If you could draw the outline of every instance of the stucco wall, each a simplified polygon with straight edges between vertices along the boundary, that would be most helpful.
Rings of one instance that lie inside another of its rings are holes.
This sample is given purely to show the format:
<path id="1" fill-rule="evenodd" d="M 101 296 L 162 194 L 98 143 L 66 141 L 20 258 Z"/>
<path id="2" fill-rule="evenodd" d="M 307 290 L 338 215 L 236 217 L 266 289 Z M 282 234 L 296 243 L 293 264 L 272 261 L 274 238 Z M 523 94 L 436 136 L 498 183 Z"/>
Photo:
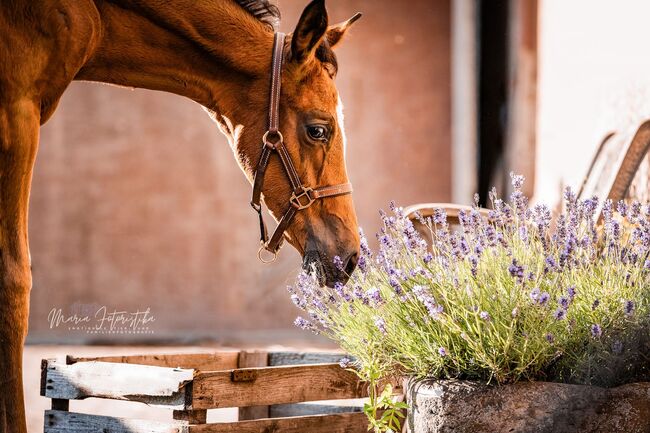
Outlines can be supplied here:
<path id="1" fill-rule="evenodd" d="M 286 247 L 277 262 L 267 267 L 257 262 L 257 227 L 255 217 L 248 204 L 250 188 L 219 131 L 198 105 L 173 95 L 75 82 L 64 96 L 56 115 L 43 127 L 31 198 L 30 238 L 34 277 L 29 341 L 87 341 L 95 339 L 129 340 L 206 337 L 229 343 L 259 338 L 282 343 L 295 336 L 308 337 L 293 330 L 292 322 L 296 313 L 284 290 L 299 268 L 299 256 Z M 329 1 L 330 21 L 342 21 L 360 9 L 365 14 L 338 53 L 340 66 L 338 85 L 345 107 L 348 142 L 348 165 L 360 221 L 370 235 L 377 229 L 377 210 L 393 198 L 404 204 L 420 201 L 445 201 L 450 199 L 449 104 L 449 1 L 408 1 Z M 50 330 L 47 313 L 58 307 L 65 313 L 93 311 L 101 305 L 131 312 L 149 307 L 156 321 L 149 325 L 155 334 L 91 335 L 62 326 Z M 280 0 L 284 30 L 291 31 L 306 1 Z"/>
<path id="2" fill-rule="evenodd" d="M 542 0 L 540 4 L 539 99 L 537 157 L 537 180 L 536 197 L 547 202 L 557 201 L 561 196 L 562 187 L 568 185 L 575 187 L 579 185 L 599 144 L 608 132 L 624 130 L 638 125 L 639 119 L 650 119 L 650 59 L 647 55 L 647 18 L 650 13 L 650 3 L 639 0 L 629 0 L 614 2 L 606 0 Z M 647 161 L 638 175 L 638 185 L 644 185 L 646 198 L 650 177 L 649 165 Z M 637 191 L 636 195 L 643 195 L 644 191 Z"/>

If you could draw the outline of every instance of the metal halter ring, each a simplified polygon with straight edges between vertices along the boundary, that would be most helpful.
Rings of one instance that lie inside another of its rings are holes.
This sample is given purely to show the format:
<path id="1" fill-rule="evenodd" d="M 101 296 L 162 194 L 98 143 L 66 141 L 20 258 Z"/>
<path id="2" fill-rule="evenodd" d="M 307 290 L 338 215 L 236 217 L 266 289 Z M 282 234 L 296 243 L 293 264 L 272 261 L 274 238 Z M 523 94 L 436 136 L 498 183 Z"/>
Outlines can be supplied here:
<path id="1" fill-rule="evenodd" d="M 290 197 L 290 204 L 298 210 L 302 210 L 308 208 L 315 200 L 312 195 L 313 191 L 311 187 L 300 186 L 301 190 L 297 195 L 295 190 Z M 308 200 L 305 203 L 304 199 Z"/>
<path id="2" fill-rule="evenodd" d="M 262 263 L 267 264 L 274 262 L 277 259 L 279 250 L 272 253 L 265 248 L 265 245 L 261 245 L 258 251 L 258 258 Z M 265 259 L 263 256 L 263 252 L 266 251 L 272 254 L 274 255 L 269 259 Z"/>
<path id="3" fill-rule="evenodd" d="M 278 143 L 283 142 L 283 137 L 280 131 L 275 131 L 273 132 L 269 130 L 267 130 L 263 136 L 262 139 L 264 145 L 274 150 L 277 144 Z M 272 134 L 277 135 L 278 139 L 277 141 L 273 142 L 268 141 L 269 134 Z"/>

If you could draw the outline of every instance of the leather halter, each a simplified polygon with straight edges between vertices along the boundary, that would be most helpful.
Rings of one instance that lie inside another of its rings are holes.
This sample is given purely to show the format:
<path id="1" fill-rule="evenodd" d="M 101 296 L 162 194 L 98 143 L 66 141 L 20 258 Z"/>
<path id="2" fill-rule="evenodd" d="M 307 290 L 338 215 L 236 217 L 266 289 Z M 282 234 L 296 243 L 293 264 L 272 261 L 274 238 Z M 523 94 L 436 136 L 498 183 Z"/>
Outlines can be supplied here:
<path id="1" fill-rule="evenodd" d="M 279 114 L 281 79 L 281 74 L 284 52 L 285 33 L 276 32 L 274 36 L 274 40 L 271 71 L 271 77 L 268 130 L 264 134 L 262 138 L 263 147 L 254 177 L 251 205 L 259 215 L 261 247 L 258 252 L 259 259 L 265 263 L 272 262 L 276 258 L 284 238 L 284 234 L 298 211 L 308 208 L 318 199 L 352 193 L 352 187 L 350 183 L 346 183 L 315 188 L 304 186 L 301 182 L 289 153 L 283 141 L 283 137 L 279 129 Z M 292 194 L 289 200 L 289 206 L 283 215 L 270 239 L 266 227 L 262 214 L 261 198 L 265 172 L 273 151 L 277 153 L 286 173 L 292 189 Z M 261 256 L 264 250 L 274 255 L 270 260 L 266 260 Z"/>

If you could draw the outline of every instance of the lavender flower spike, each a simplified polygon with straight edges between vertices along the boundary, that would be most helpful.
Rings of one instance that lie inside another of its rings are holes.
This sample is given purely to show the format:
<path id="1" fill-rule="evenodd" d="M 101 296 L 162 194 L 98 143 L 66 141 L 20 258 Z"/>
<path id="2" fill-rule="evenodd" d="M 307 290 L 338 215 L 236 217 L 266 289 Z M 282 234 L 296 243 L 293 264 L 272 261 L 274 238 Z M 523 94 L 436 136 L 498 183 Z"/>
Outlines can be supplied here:
<path id="1" fill-rule="evenodd" d="M 631 300 L 627 300 L 625 303 L 624 308 L 625 314 L 626 316 L 630 316 L 634 313 L 635 307 L 635 303 Z"/>
<path id="2" fill-rule="evenodd" d="M 602 330 L 601 326 L 597 324 L 593 324 L 590 328 L 591 334 L 593 338 L 600 338 L 602 335 Z"/>
<path id="3" fill-rule="evenodd" d="M 386 325 L 384 319 L 380 318 L 381 317 L 376 317 L 375 321 L 375 325 L 383 335 L 387 335 Z"/>

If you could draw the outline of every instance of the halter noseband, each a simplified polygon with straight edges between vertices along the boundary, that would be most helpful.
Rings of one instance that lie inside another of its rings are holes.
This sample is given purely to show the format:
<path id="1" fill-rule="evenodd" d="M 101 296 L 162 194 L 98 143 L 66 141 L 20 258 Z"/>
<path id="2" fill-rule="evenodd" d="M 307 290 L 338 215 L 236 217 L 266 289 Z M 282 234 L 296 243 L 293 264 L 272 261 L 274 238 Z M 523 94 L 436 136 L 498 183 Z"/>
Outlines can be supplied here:
<path id="1" fill-rule="evenodd" d="M 301 182 L 289 153 L 283 141 L 283 137 L 279 129 L 279 105 L 285 34 L 277 32 L 274 37 L 271 72 L 271 81 L 268 130 L 264 134 L 262 138 L 263 147 L 254 177 L 251 205 L 259 215 L 261 247 L 258 252 L 259 259 L 266 263 L 274 261 L 283 242 L 283 235 L 298 211 L 308 208 L 318 199 L 352 193 L 352 187 L 350 183 L 346 183 L 315 188 L 304 186 Z M 285 170 L 292 189 L 292 194 L 289 200 L 289 206 L 283 215 L 270 239 L 266 227 L 262 214 L 261 198 L 265 172 L 272 152 L 276 151 Z M 269 260 L 263 259 L 262 254 L 265 249 L 274 256 Z"/>

